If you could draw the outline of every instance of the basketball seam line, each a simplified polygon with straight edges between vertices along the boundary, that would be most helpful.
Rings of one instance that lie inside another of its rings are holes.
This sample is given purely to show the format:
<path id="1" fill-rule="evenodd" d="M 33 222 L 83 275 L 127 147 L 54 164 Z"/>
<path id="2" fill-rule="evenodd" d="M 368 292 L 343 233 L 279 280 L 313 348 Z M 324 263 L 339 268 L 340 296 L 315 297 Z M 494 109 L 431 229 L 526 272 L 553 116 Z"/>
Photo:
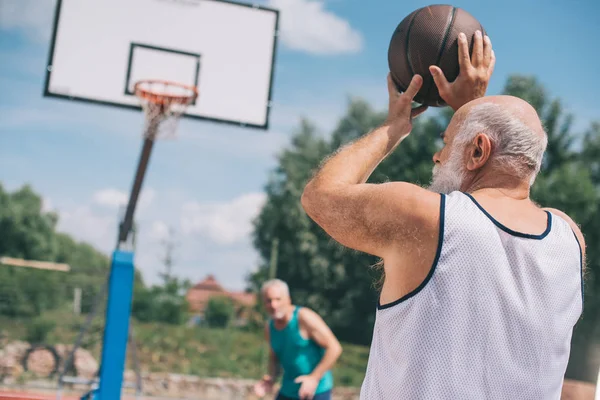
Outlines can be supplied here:
<path id="1" fill-rule="evenodd" d="M 435 65 L 439 67 L 439 63 L 443 54 L 445 48 L 446 42 L 447 44 L 449 34 L 454 22 L 456 14 L 456 7 L 453 7 L 451 13 L 450 19 L 446 28 L 436 61 Z M 432 81 L 429 87 L 425 96 L 426 100 L 428 98 L 430 93 L 432 89 L 435 85 L 435 81 L 433 81 L 433 77 L 431 75 L 430 80 Z"/>
<path id="2" fill-rule="evenodd" d="M 409 24 L 406 35 L 405 44 L 406 51 L 405 52 L 406 61 L 410 71 L 410 75 L 413 76 L 414 74 L 414 69 L 411 61 L 410 52 L 410 33 L 415 20 L 416 19 L 418 15 L 423 9 L 421 9 L 414 14 Z"/>

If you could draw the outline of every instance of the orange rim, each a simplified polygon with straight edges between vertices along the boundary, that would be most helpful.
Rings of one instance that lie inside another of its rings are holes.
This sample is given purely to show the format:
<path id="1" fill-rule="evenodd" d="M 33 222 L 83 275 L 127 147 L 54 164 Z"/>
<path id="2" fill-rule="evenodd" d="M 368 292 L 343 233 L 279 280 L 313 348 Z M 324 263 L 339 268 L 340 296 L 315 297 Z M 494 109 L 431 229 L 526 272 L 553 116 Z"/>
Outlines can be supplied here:
<path id="1" fill-rule="evenodd" d="M 196 87 L 175 82 L 163 80 L 142 80 L 137 82 L 134 86 L 134 91 L 137 96 L 149 102 L 160 105 L 177 103 L 180 104 L 187 104 L 193 101 L 198 95 L 198 91 Z M 142 88 L 141 85 L 147 85 L 151 86 L 156 85 L 163 85 L 163 87 L 178 87 L 189 91 L 190 95 L 175 95 L 157 92 L 150 88 Z"/>

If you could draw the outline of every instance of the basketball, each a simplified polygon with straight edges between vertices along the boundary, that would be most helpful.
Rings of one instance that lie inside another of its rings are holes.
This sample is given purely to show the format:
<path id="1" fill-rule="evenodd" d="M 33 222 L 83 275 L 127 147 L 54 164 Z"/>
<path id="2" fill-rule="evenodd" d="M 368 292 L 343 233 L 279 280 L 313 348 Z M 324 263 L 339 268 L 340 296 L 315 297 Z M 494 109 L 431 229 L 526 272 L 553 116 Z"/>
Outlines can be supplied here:
<path id="1" fill-rule="evenodd" d="M 405 91 L 414 75 L 419 74 L 423 79 L 423 84 L 414 101 L 424 105 L 439 107 L 447 105 L 440 96 L 428 67 L 434 65 L 440 68 L 449 82 L 454 81 L 459 73 L 458 48 L 458 36 L 461 32 L 466 35 L 469 46 L 469 54 L 471 54 L 474 35 L 478 29 L 485 36 L 486 32 L 480 22 L 465 10 L 449 5 L 430 5 L 416 10 L 404 18 L 397 27 L 392 36 L 388 51 L 388 59 L 390 74 L 394 83 L 400 92 Z"/>

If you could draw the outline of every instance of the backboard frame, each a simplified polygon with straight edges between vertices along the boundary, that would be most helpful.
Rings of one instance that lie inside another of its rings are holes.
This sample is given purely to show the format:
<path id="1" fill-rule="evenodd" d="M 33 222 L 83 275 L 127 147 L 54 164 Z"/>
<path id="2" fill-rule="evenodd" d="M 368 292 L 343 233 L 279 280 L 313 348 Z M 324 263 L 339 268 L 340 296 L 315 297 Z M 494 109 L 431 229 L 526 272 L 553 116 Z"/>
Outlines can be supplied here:
<path id="1" fill-rule="evenodd" d="M 131 84 L 135 84 L 135 82 L 131 82 L 131 74 L 132 70 L 134 53 L 136 48 L 141 48 L 149 50 L 159 51 L 196 58 L 196 66 L 195 71 L 194 86 L 198 88 L 199 80 L 199 74 L 201 66 L 201 54 L 160 47 L 131 41 L 130 46 L 127 69 L 125 80 L 124 93 L 128 95 L 135 95 L 134 91 L 130 90 L 129 88 Z M 195 105 L 196 99 L 195 97 L 194 99 L 189 105 Z"/>
<path id="2" fill-rule="evenodd" d="M 280 21 L 280 10 L 260 5 L 244 3 L 228 0 L 203 0 L 268 11 L 275 13 L 275 26 L 270 71 L 268 93 L 265 118 L 265 123 L 261 124 L 247 123 L 225 119 L 203 116 L 186 114 L 182 115 L 183 118 L 206 121 L 242 127 L 253 128 L 263 130 L 269 130 L 270 117 L 273 101 L 273 91 L 278 42 L 280 31 L 279 27 Z M 142 111 L 141 105 L 132 105 L 63 94 L 50 92 L 50 87 L 57 35 L 59 28 L 62 0 L 56 0 L 56 4 L 51 35 L 43 94 L 43 97 L 46 97 L 97 105 L 113 107 L 138 111 Z M 198 68 L 201 68 L 201 63 L 202 55 L 195 53 L 174 50 L 141 43 L 130 42 L 130 58 L 128 64 L 127 78 L 125 83 L 124 94 L 133 94 L 127 88 L 128 83 L 134 46 L 138 46 L 158 50 L 176 52 L 182 54 L 200 57 L 199 58 Z M 199 87 L 200 95 L 202 96 L 202 87 Z"/>

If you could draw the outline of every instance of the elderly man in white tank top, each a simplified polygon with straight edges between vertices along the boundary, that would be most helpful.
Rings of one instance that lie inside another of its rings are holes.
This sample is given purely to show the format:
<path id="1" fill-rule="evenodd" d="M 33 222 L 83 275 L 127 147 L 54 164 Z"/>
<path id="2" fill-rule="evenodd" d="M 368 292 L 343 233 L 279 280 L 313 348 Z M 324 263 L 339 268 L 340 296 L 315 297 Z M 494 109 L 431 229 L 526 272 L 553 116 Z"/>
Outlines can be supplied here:
<path id="1" fill-rule="evenodd" d="M 456 112 L 443 135 L 444 147 L 434 155 L 433 181 L 427 189 L 405 182 L 365 183 L 374 169 L 410 134 L 413 118 L 425 108 L 411 109 L 411 102 L 422 84 L 422 78 L 416 75 L 404 94 L 397 93 L 388 76 L 389 110 L 385 124 L 339 150 L 327 160 L 306 187 L 301 199 L 305 210 L 333 239 L 346 246 L 382 258 L 385 278 L 381 291 L 367 369 L 361 391 L 361 400 L 474 399 L 559 399 L 569 355 L 572 330 L 582 312 L 585 242 L 579 227 L 566 215 L 557 209 L 542 208 L 530 200 L 530 188 L 538 174 L 548 140 L 536 111 L 525 101 L 509 96 L 483 97 L 494 66 L 494 55 L 488 38 L 476 44 L 470 62 L 462 64 L 460 75 L 453 83 L 447 82 L 439 68 L 430 69 L 442 97 Z M 461 53 L 468 52 L 465 46 L 459 44 Z"/>

